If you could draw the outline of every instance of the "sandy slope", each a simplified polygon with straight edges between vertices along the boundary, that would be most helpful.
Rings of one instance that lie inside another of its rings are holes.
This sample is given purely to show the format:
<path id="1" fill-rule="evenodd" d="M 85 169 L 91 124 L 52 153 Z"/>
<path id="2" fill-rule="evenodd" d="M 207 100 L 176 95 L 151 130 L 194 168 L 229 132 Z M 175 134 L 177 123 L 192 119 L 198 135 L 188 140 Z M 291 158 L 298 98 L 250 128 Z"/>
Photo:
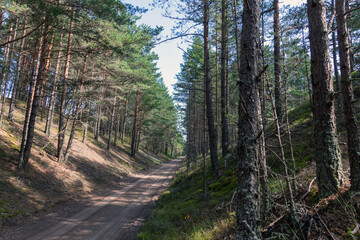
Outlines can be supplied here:
<path id="1" fill-rule="evenodd" d="M 139 174 L 135 177 L 129 177 L 122 180 L 122 184 L 114 187 L 97 196 L 91 197 L 89 201 L 67 206 L 65 205 L 55 213 L 49 214 L 39 219 L 31 221 L 24 225 L 10 228 L 8 232 L 0 236 L 0 239 L 85 239 L 124 239 L 128 240 L 135 239 L 137 233 L 148 215 L 150 211 L 152 201 L 159 196 L 162 191 L 166 189 L 179 165 L 182 159 L 180 158 L 155 168 Z"/>

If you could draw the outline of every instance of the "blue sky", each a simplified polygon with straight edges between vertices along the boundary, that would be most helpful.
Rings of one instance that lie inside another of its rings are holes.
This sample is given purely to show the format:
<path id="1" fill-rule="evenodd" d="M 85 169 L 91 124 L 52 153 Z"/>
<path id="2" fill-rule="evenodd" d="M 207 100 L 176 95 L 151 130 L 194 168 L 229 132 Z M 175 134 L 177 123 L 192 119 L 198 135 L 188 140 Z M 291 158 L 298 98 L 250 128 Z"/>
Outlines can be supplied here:
<path id="1" fill-rule="evenodd" d="M 176 83 L 176 74 L 180 72 L 180 64 L 182 63 L 182 59 L 183 51 L 177 47 L 181 46 L 180 47 L 186 51 L 187 45 L 181 39 L 176 39 L 160 44 L 155 47 L 154 52 L 158 54 L 159 58 L 157 65 L 161 73 L 165 83 L 171 94 L 173 90 L 172 84 Z M 141 17 L 140 23 L 144 23 L 153 27 L 158 26 L 163 26 L 164 29 L 161 35 L 164 39 L 167 36 L 171 35 L 171 30 L 175 23 L 174 20 L 169 19 L 163 16 L 163 10 L 158 8 L 154 8 L 150 6 L 153 0 L 124 0 L 122 1 L 130 4 L 148 9 L 148 12 Z M 299 4 L 305 2 L 305 0 L 280 0 L 280 4 Z"/>

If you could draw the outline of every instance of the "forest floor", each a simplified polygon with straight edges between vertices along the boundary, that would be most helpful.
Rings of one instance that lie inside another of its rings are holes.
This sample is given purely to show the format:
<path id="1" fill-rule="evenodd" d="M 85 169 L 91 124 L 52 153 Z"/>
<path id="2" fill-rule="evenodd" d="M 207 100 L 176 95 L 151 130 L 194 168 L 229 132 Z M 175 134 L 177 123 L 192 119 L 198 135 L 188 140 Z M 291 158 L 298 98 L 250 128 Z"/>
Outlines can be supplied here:
<path id="1" fill-rule="evenodd" d="M 68 163 L 59 163 L 55 156 L 57 140 L 56 117 L 52 136 L 48 137 L 44 134 L 45 122 L 39 119 L 36 125 L 35 136 L 30 160 L 26 172 L 19 174 L 16 169 L 19 154 L 25 107 L 24 103 L 17 103 L 17 109 L 15 113 L 15 120 L 11 123 L 4 121 L 0 134 L 0 234 L 2 234 L 15 226 L 21 225 L 34 218 L 38 218 L 49 212 L 70 205 L 76 205 L 80 202 L 90 201 L 94 194 L 101 194 L 106 189 L 113 188 L 114 184 L 126 182 L 137 177 L 136 173 L 163 163 L 169 160 L 166 156 L 158 156 L 140 149 L 135 158 L 130 157 L 130 147 L 128 143 L 123 144 L 117 143 L 118 147 L 113 146 L 111 151 L 106 150 L 106 145 L 103 139 L 95 142 L 90 128 L 86 144 L 81 143 L 82 135 L 81 124 L 79 124 Z"/>
<path id="2" fill-rule="evenodd" d="M 290 111 L 289 115 L 291 128 L 293 135 L 293 144 L 296 166 L 298 190 L 295 196 L 296 207 L 300 220 L 299 226 L 290 226 L 285 185 L 282 166 L 274 155 L 268 154 L 269 175 L 268 182 L 271 199 L 268 219 L 262 219 L 260 224 L 264 239 L 355 239 L 360 239 L 360 195 L 348 193 L 349 183 L 348 179 L 339 192 L 325 199 L 318 199 L 317 194 L 316 175 L 311 108 L 307 102 Z M 213 176 L 211 169 L 210 162 L 208 158 L 206 182 L 207 189 L 206 198 L 204 198 L 203 187 L 203 164 L 200 158 L 196 164 L 192 163 L 187 177 L 185 162 L 167 191 L 165 191 L 156 203 L 148 220 L 138 236 L 139 240 L 164 240 L 168 239 L 177 240 L 189 239 L 204 240 L 225 240 L 235 239 L 236 228 L 235 205 L 236 200 L 235 193 L 237 182 L 235 174 L 236 162 L 234 154 L 226 163 L 222 158 L 219 163 L 220 167 L 219 177 Z M 343 124 L 339 120 L 339 138 L 342 152 L 344 173 L 348 177 L 349 169 L 346 153 L 346 141 Z M 269 123 L 266 132 L 269 146 L 274 151 L 278 151 L 273 125 Z M 286 156 L 290 155 L 286 136 L 284 136 L 285 152 Z"/>
<path id="3" fill-rule="evenodd" d="M 7 229 L 7 233 L 0 235 L 0 239 L 9 240 L 14 239 L 18 240 L 25 239 L 99 239 L 121 239 L 126 240 L 135 239 L 140 228 L 149 214 L 152 202 L 156 199 L 159 194 L 166 189 L 183 158 L 179 158 L 155 168 L 133 176 L 125 177 L 120 184 L 105 188 L 99 193 L 93 195 L 84 201 L 62 205 L 55 208 L 49 213 L 44 216 L 33 219 L 25 224 Z"/>

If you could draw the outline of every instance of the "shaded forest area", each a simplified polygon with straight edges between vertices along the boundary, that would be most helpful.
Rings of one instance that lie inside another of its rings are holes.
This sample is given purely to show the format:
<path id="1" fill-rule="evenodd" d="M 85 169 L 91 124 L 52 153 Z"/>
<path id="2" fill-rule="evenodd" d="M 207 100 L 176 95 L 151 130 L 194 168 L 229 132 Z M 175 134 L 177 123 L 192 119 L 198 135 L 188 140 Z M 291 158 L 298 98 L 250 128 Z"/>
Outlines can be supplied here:
<path id="1" fill-rule="evenodd" d="M 181 107 L 182 124 L 186 138 L 187 162 L 171 187 L 160 199 L 142 233 L 137 236 L 141 239 L 359 239 L 359 197 L 360 163 L 358 113 L 360 66 L 359 56 L 360 6 L 358 1 L 332 0 L 309 1 L 295 6 L 280 5 L 278 0 L 229 0 L 175 1 L 155 0 L 157 4 L 167 10 L 166 15 L 179 21 L 174 33 L 178 37 L 192 35 L 189 48 L 183 54 L 184 62 L 179 73 L 175 96 Z"/>
<path id="2" fill-rule="evenodd" d="M 99 185 L 120 180 L 123 176 L 161 163 L 170 158 L 180 155 L 183 150 L 183 139 L 177 128 L 177 110 L 156 66 L 157 56 L 152 50 L 162 29 L 138 24 L 139 15 L 146 11 L 118 1 L 28 0 L 1 1 L 0 6 L 0 63 L 0 84 L 1 88 L 0 105 L 0 219 L 4 225 L 12 224 L 15 218 L 31 215 L 35 212 L 52 208 L 55 204 L 95 191 Z"/>

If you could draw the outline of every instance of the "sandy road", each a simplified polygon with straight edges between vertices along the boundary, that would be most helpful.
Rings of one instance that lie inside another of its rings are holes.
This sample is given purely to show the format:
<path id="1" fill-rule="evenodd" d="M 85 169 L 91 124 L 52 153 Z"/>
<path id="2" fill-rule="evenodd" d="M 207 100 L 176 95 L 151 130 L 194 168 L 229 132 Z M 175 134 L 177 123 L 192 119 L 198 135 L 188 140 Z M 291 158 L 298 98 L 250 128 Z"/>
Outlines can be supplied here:
<path id="1" fill-rule="evenodd" d="M 95 198 L 78 212 L 70 216 L 63 217 L 59 216 L 55 217 L 49 217 L 36 222 L 31 223 L 10 233 L 0 236 L 0 239 L 25 239 L 34 240 L 67 239 L 84 239 L 88 240 L 105 239 L 122 239 L 127 240 L 136 239 L 136 235 L 148 215 L 150 211 L 152 201 L 159 196 L 160 193 L 166 189 L 179 165 L 182 159 L 176 159 L 144 174 L 138 174 L 137 178 L 132 182 L 118 189 L 113 190 L 109 196 Z"/>

